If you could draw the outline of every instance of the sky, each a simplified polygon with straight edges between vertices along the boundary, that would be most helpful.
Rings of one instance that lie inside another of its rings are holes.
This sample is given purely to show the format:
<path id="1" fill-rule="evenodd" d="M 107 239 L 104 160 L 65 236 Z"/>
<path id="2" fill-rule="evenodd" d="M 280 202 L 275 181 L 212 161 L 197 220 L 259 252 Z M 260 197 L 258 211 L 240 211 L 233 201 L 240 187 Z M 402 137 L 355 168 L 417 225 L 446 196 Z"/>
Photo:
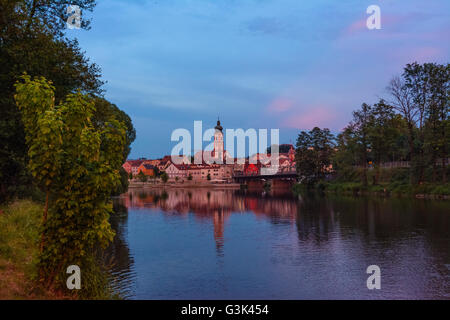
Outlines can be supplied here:
<path id="1" fill-rule="evenodd" d="M 448 63 L 450 50 L 450 0 L 351 0 L 345 1 L 329 0 L 98 0 L 93 13 L 84 13 L 83 17 L 92 19 L 90 30 L 67 30 L 67 37 L 78 39 L 89 60 L 101 66 L 107 99 L 130 115 L 137 132 L 129 158 L 157 158 L 170 153 L 176 142 L 171 142 L 171 133 L 179 127 L 193 131 L 194 120 L 202 120 L 204 129 L 214 127 L 219 116 L 224 128 L 280 129 L 280 143 L 294 143 L 300 130 L 310 130 L 315 126 L 328 128 L 336 134 L 351 120 L 352 112 L 364 102 L 371 104 L 382 98 L 389 98 L 386 88 L 391 78 L 400 74 L 407 63 L 416 62 Z M 379 5 L 381 12 L 381 29 L 369 30 L 365 23 L 370 16 L 365 10 L 371 5 Z"/>

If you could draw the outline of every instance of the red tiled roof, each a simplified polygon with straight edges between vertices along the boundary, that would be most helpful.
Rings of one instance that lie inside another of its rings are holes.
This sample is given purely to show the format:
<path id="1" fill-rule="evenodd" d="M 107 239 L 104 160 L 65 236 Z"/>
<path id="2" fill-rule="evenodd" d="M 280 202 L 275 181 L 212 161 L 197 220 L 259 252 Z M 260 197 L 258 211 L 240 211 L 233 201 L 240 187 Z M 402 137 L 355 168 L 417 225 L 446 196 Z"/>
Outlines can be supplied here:
<path id="1" fill-rule="evenodd" d="M 128 160 L 125 162 L 129 164 L 133 167 L 138 167 L 145 161 L 147 160 Z"/>

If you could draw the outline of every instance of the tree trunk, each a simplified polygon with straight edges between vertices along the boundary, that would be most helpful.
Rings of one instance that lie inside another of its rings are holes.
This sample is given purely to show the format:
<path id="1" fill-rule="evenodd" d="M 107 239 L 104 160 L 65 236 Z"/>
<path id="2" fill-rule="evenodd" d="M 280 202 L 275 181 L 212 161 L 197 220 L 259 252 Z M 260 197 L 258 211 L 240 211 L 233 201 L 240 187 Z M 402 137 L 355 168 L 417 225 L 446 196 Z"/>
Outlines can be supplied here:
<path id="1" fill-rule="evenodd" d="M 442 182 L 445 184 L 447 181 L 446 173 L 447 167 L 447 158 L 445 154 L 444 157 L 442 159 L 442 171 L 443 169 L 442 176 Z"/>
<path id="2" fill-rule="evenodd" d="M 363 168 L 363 186 L 366 187 L 367 187 L 368 183 L 367 178 L 367 150 L 366 148 L 363 154 L 363 163 L 364 161 Z M 365 148 L 365 145 L 364 146 Z"/>
<path id="3" fill-rule="evenodd" d="M 46 193 L 46 197 L 44 210 L 42 222 L 43 229 L 41 237 L 40 250 L 41 254 L 42 253 L 45 245 L 45 228 L 47 220 L 48 210 L 49 195 L 49 191 L 47 189 Z"/>
<path id="4" fill-rule="evenodd" d="M 409 131 L 408 137 L 408 141 L 410 152 L 410 184 L 412 185 L 414 181 L 413 176 L 414 171 L 413 160 L 415 156 L 414 153 L 414 138 L 413 131 L 411 123 L 408 123 L 408 133 Z"/>

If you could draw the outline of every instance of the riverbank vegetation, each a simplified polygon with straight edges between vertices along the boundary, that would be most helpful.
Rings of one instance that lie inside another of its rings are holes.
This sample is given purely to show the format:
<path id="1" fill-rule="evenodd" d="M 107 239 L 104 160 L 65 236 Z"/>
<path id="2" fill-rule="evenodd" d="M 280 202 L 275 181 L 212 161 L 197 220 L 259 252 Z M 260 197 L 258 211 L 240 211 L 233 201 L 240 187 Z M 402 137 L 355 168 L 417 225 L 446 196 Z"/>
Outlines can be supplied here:
<path id="1" fill-rule="evenodd" d="M 135 131 L 128 115 L 103 97 L 100 68 L 88 60 L 76 41 L 65 37 L 66 22 L 69 15 L 66 4 L 62 2 L 42 1 L 5 0 L 0 2 L 0 62 L 2 66 L 0 74 L 0 202 L 3 206 L 0 247 L 3 270 L 12 271 L 11 287 L 17 286 L 17 294 L 9 291 L 4 293 L 9 298 L 32 297 L 26 295 L 29 278 L 35 290 L 27 292 L 58 292 L 59 296 L 73 298 L 100 298 L 109 297 L 106 272 L 97 259 L 98 248 L 108 246 L 114 235 L 108 220 L 112 207 L 110 199 L 111 195 L 125 192 L 128 186 L 128 176 L 121 166 L 130 152 L 130 146 L 135 138 Z M 70 265 L 79 265 L 86 280 L 83 284 L 83 290 L 69 292 L 65 286 L 66 268 Z M 92 11 L 95 6 L 95 0 L 78 0 L 74 2 L 84 12 Z M 89 20 L 83 18 L 81 28 L 89 29 Z M 23 289 L 20 280 L 21 275 L 27 274 Z M 33 198 L 36 203 L 16 199 Z M 27 262 L 21 266 L 20 259 Z M 36 276 L 28 278 L 28 274 Z"/>
<path id="2" fill-rule="evenodd" d="M 296 186 L 296 190 L 317 188 L 323 190 L 336 192 L 400 194 L 408 194 L 449 195 L 448 177 L 450 172 L 448 163 L 450 148 L 450 121 L 449 116 L 450 106 L 450 64 L 442 65 L 431 63 L 420 64 L 412 63 L 405 66 L 402 76 L 393 78 L 388 87 L 389 98 L 380 100 L 372 106 L 364 102 L 359 109 L 353 112 L 353 119 L 336 137 L 327 129 L 314 128 L 310 131 L 302 131 L 297 138 L 296 149 L 296 164 L 301 180 L 300 186 Z"/>
<path id="3" fill-rule="evenodd" d="M 39 251 L 39 234 L 41 217 L 42 217 L 43 206 L 30 200 L 20 200 L 9 205 L 0 206 L 0 300 L 7 299 L 49 299 L 56 298 L 57 294 L 50 291 L 45 291 L 36 286 L 37 270 L 37 262 Z"/>
<path id="4" fill-rule="evenodd" d="M 54 97 L 57 104 L 69 94 L 79 90 L 93 98 L 95 109 L 92 120 L 98 123 L 106 122 L 112 115 L 126 126 L 127 136 L 127 145 L 122 152 L 124 161 L 130 152 L 130 144 L 135 140 L 135 131 L 128 115 L 103 97 L 104 93 L 100 67 L 94 63 L 90 62 L 80 47 L 76 39 L 69 39 L 65 36 L 66 22 L 70 14 L 67 10 L 67 3 L 50 1 L 1 0 L 0 5 L 0 126 L 0 204 L 18 197 L 31 197 L 36 191 L 32 177 L 27 167 L 28 159 L 24 128 L 22 122 L 21 116 L 14 100 L 15 84 L 25 72 L 32 77 L 44 77 L 54 85 Z M 76 0 L 71 3 L 77 5 L 83 13 L 92 12 L 95 6 L 95 0 Z M 81 28 L 88 30 L 91 21 L 83 15 Z M 126 190 L 126 179 L 122 179 L 123 185 L 115 190 L 116 194 Z"/>

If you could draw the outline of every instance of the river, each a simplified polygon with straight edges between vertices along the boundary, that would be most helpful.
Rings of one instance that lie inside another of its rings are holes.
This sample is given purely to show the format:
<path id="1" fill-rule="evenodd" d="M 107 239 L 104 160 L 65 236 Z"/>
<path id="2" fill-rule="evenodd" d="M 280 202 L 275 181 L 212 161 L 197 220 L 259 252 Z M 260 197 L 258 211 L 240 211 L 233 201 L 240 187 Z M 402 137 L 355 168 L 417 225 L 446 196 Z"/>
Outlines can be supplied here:
<path id="1" fill-rule="evenodd" d="M 110 220 L 117 234 L 109 250 L 112 255 L 113 286 L 125 299 L 450 299 L 450 201 L 385 198 L 371 198 L 315 195 L 297 196 L 292 194 L 250 193 L 238 190 L 200 189 L 131 189 L 128 193 L 114 199 L 115 214 Z M 366 270 L 369 265 L 378 265 L 381 272 L 381 289 L 368 290 L 366 282 L 368 277 Z"/>

